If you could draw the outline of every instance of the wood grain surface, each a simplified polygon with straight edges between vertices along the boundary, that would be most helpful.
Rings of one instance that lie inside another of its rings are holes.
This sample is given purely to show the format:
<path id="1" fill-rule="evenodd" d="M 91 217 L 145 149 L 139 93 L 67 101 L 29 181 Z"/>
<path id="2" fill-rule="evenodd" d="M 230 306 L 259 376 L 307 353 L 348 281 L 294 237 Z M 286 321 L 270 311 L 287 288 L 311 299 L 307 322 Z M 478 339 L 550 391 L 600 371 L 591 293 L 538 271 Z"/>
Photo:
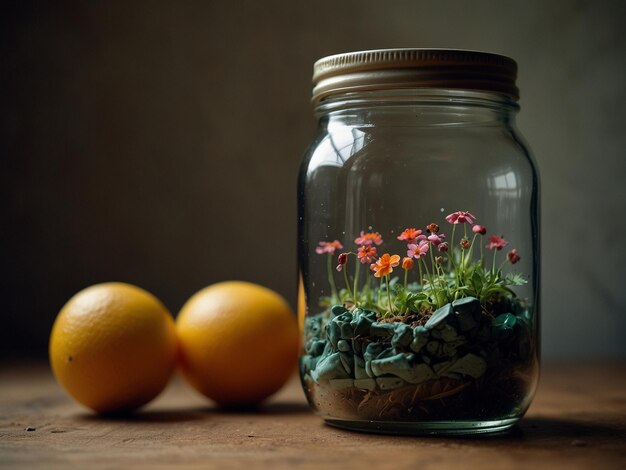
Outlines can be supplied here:
<path id="1" fill-rule="evenodd" d="M 296 376 L 279 393 L 258 410 L 223 412 L 176 378 L 161 396 L 137 414 L 124 418 L 101 418 L 90 413 L 71 400 L 56 383 L 46 365 L 3 366 L 0 370 L 0 467 L 5 468 L 197 468 L 333 468 L 453 469 L 466 468 L 598 469 L 626 468 L 626 363 L 580 364 L 570 362 L 549 364 L 543 371 L 539 391 L 526 418 L 506 435 L 465 438 L 401 437 L 363 434 L 344 431 L 327 426 L 309 411 Z"/>

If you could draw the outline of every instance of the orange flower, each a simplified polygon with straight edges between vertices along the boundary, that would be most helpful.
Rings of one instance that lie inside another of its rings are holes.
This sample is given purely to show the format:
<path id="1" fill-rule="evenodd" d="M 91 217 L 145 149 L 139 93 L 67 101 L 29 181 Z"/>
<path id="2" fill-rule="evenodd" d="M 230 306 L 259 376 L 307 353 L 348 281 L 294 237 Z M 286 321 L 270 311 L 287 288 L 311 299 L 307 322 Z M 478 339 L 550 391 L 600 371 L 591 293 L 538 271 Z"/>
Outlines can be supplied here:
<path id="1" fill-rule="evenodd" d="M 414 265 L 414 263 L 413 259 L 409 257 L 405 257 L 402 262 L 402 269 L 406 270 L 410 270 L 413 269 Z"/>
<path id="2" fill-rule="evenodd" d="M 385 253 L 373 264 L 369 268 L 375 271 L 374 276 L 377 277 L 387 276 L 393 271 L 393 267 L 397 267 L 400 262 L 400 255 L 392 255 Z"/>

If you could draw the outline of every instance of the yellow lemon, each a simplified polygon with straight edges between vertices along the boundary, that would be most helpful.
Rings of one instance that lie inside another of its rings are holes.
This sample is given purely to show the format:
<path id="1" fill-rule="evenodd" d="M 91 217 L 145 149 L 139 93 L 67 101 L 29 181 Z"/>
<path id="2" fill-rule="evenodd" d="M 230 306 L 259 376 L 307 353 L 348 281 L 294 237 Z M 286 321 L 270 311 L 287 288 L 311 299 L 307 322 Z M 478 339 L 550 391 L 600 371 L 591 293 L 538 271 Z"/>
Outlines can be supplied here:
<path id="1" fill-rule="evenodd" d="M 176 324 L 180 345 L 180 365 L 184 376 L 195 389 L 223 406 L 256 404 L 280 389 L 292 373 L 297 362 L 299 343 L 299 333 L 296 319 L 287 302 L 278 294 L 264 287 L 246 282 L 230 281 L 215 284 L 198 292 L 189 299 L 180 311 Z"/>
<path id="2" fill-rule="evenodd" d="M 79 292 L 67 302 L 56 318 L 50 337 L 49 353 L 52 369 L 57 380 L 77 401 L 99 413 L 106 413 L 132 410 L 148 402 L 161 392 L 170 378 L 176 363 L 177 343 L 173 317 L 157 298 L 144 290 L 129 284 L 114 282 L 94 285 Z"/>

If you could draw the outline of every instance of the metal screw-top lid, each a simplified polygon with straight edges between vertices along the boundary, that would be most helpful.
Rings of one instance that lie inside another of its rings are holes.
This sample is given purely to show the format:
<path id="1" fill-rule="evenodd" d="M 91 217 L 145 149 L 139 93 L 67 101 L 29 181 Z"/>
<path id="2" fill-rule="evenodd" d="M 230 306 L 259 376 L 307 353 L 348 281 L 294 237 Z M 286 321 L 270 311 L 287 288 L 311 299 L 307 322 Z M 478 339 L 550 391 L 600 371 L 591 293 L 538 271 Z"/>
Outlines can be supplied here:
<path id="1" fill-rule="evenodd" d="M 508 57 L 491 53 L 463 50 L 398 48 L 353 52 L 334 55 L 320 59 L 314 65 L 312 102 L 317 103 L 330 96 L 343 93 L 363 91 L 415 88 L 436 88 L 486 91 L 504 94 L 516 101 L 520 96 L 515 83 L 517 72 L 517 63 Z"/>

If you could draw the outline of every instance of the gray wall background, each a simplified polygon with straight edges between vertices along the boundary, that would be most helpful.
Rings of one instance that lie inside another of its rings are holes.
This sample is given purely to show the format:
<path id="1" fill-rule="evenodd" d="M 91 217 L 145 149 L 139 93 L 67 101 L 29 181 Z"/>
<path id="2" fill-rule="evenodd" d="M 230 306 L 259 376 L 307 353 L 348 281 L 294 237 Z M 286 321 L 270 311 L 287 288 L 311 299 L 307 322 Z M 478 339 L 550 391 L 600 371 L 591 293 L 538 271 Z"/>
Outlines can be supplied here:
<path id="1" fill-rule="evenodd" d="M 626 246 L 625 153 L 626 3 L 618 1 L 319 1 L 314 2 L 280 1 L 184 2 L 19 2 L 1 7 L 0 248 L 1 303 L 0 350 L 4 356 L 45 356 L 49 331 L 57 311 L 74 292 L 97 281 L 120 280 L 138 284 L 159 296 L 175 314 L 190 294 L 209 283 L 234 278 L 259 282 L 279 291 L 295 305 L 296 275 L 296 176 L 299 159 L 316 130 L 309 103 L 312 63 L 321 56 L 344 51 L 390 47 L 444 47 L 487 50 L 511 56 L 518 61 L 522 110 L 517 123 L 534 150 L 542 178 L 543 304 L 543 352 L 548 358 L 626 356 L 626 290 L 623 286 Z"/>

